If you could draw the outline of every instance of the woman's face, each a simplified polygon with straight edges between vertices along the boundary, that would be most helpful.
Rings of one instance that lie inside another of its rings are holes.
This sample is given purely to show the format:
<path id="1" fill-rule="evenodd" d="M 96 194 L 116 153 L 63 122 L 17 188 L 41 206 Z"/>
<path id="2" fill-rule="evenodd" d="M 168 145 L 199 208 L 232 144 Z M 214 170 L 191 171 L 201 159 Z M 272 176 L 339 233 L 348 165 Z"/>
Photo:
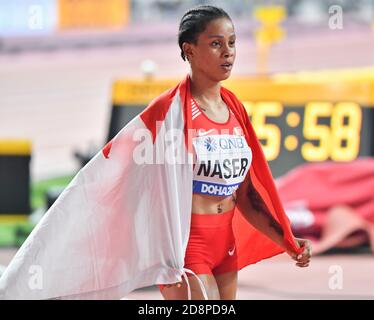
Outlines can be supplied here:
<path id="1" fill-rule="evenodd" d="M 235 60 L 236 54 L 235 42 L 236 38 L 233 24 L 228 18 L 220 18 L 210 22 L 203 33 L 199 33 L 196 44 L 184 43 L 184 51 L 191 65 L 192 71 L 194 73 L 201 73 L 213 81 L 221 81 L 227 79 L 230 75 Z"/>

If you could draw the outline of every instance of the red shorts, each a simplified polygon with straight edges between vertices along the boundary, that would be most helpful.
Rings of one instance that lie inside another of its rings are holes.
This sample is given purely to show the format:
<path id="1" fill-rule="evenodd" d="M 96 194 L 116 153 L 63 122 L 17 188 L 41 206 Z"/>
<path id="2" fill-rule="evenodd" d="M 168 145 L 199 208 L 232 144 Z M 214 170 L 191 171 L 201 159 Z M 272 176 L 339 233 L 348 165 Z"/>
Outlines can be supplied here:
<path id="1" fill-rule="evenodd" d="M 235 244 L 235 240 L 232 227 L 233 210 L 218 214 L 196 214 L 192 213 L 190 235 L 186 250 L 184 262 L 184 267 L 189 269 L 198 274 L 207 274 L 216 275 L 232 271 L 237 270 L 237 258 Z M 162 290 L 165 285 L 159 284 L 159 289 Z M 190 273 L 187 273 L 187 277 L 194 276 Z"/>

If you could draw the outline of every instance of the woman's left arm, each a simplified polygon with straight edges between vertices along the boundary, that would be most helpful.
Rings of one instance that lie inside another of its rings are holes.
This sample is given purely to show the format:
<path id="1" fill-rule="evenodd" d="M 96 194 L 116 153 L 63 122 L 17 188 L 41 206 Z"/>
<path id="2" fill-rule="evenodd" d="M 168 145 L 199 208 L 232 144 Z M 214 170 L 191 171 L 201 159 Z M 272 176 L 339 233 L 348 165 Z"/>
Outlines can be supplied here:
<path id="1" fill-rule="evenodd" d="M 281 247 L 285 249 L 288 254 L 295 260 L 297 261 L 296 265 L 300 267 L 306 267 L 309 265 L 311 254 L 311 242 L 305 239 L 293 238 L 297 247 L 304 247 L 303 252 L 297 256 L 295 253 L 288 250 L 284 247 L 284 232 L 280 224 L 276 220 L 270 212 L 267 207 L 261 196 L 254 187 L 248 174 L 245 180 L 237 191 L 237 204 L 247 221 L 258 230 L 267 236 Z"/>

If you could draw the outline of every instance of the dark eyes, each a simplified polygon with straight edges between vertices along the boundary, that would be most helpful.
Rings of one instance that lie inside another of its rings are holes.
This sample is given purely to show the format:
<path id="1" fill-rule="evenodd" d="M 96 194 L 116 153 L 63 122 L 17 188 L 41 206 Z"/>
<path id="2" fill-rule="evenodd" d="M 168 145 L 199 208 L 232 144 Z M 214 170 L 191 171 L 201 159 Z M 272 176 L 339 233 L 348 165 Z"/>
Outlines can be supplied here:
<path id="1" fill-rule="evenodd" d="M 221 44 L 221 42 L 219 41 L 213 41 L 212 44 L 212 46 L 220 46 Z M 235 44 L 235 40 L 231 40 L 230 42 L 229 40 L 229 44 L 230 46 L 234 46 Z"/>

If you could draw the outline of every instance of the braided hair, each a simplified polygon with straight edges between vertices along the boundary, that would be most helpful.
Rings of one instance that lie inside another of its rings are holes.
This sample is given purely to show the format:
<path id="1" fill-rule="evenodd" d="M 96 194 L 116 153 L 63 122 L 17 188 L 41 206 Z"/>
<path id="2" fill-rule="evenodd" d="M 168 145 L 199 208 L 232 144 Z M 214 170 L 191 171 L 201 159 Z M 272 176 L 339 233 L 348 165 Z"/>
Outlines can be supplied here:
<path id="1" fill-rule="evenodd" d="M 184 61 L 187 59 L 183 51 L 182 45 L 185 42 L 196 44 L 197 42 L 198 35 L 204 31 L 209 23 L 215 19 L 224 18 L 231 20 L 230 16 L 222 9 L 220 8 L 208 5 L 201 5 L 188 10 L 182 17 L 179 27 L 178 40 L 179 46 L 181 50 L 181 56 Z"/>

